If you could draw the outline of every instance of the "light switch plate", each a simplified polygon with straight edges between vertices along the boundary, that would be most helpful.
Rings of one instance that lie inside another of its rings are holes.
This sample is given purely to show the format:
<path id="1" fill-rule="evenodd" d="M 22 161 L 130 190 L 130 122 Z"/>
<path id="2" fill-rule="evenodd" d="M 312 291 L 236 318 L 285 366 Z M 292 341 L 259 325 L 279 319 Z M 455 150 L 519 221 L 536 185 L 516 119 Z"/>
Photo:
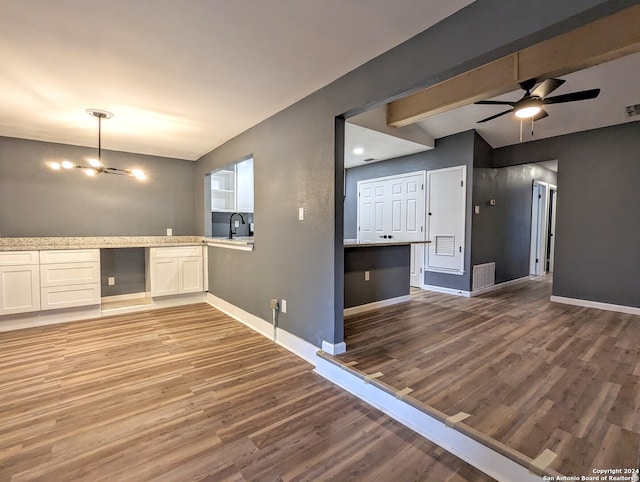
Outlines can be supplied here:
<path id="1" fill-rule="evenodd" d="M 281 309 L 282 313 L 286 313 L 287 311 L 287 301 L 286 299 L 282 299 L 281 305 Z"/>
<path id="2" fill-rule="evenodd" d="M 300 207 L 298 213 L 298 219 L 301 221 L 305 220 L 304 219 L 304 207 Z"/>
<path id="3" fill-rule="evenodd" d="M 475 214 L 479 214 L 480 212 L 480 206 L 478 205 L 476 205 L 474 209 Z"/>
<path id="4" fill-rule="evenodd" d="M 365 281 L 369 281 L 370 279 L 370 271 L 365 271 L 364 274 L 364 279 Z"/>
<path id="5" fill-rule="evenodd" d="M 240 225 L 240 221 L 236 220 L 234 222 L 235 227 L 238 228 Z"/>

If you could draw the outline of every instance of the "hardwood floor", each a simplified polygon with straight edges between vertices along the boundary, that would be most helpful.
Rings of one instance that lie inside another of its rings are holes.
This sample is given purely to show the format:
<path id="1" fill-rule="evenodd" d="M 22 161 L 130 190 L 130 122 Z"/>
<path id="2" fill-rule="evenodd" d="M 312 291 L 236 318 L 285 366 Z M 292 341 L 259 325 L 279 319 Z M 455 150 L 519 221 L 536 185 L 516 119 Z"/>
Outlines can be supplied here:
<path id="1" fill-rule="evenodd" d="M 465 423 L 533 458 L 547 448 L 559 455 L 550 467 L 565 475 L 592 475 L 591 469 L 614 468 L 637 468 L 640 448 L 640 316 L 550 303 L 550 281 L 532 281 L 479 297 L 465 298 L 424 291 L 413 292 L 411 301 L 370 312 L 350 316 L 345 319 L 346 354 L 337 357 L 343 362 L 358 361 L 354 368 L 368 374 L 382 372 L 378 379 L 399 390 L 410 387 L 415 398 L 450 415 L 463 411 L 470 414 Z"/>
<path id="2" fill-rule="evenodd" d="M 82 481 L 205 480 L 217 481 L 346 480 L 385 480 L 482 481 L 490 478 L 313 373 L 309 364 L 204 303 L 200 304 L 24 330 L 0 333 L 0 480 Z"/>

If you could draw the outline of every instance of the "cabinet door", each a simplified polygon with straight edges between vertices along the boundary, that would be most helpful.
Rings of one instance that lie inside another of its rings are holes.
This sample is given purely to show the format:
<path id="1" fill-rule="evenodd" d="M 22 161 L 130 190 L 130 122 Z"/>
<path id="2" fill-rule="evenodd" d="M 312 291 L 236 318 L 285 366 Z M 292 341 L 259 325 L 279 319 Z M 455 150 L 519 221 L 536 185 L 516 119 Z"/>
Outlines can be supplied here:
<path id="1" fill-rule="evenodd" d="M 25 266 L 0 266 L 0 315 L 21 313 L 25 312 L 38 311 L 40 307 L 39 265 L 27 265 Z"/>
<path id="2" fill-rule="evenodd" d="M 236 167 L 237 189 L 237 211 L 245 213 L 254 213 L 254 180 L 253 159 L 248 159 L 237 164 Z"/>
<path id="3" fill-rule="evenodd" d="M 179 294 L 178 260 L 175 258 L 158 258 L 152 260 L 150 272 L 151 278 L 151 293 L 152 297 Z"/>
<path id="4" fill-rule="evenodd" d="M 178 259 L 179 269 L 179 293 L 184 293 L 203 292 L 203 257 L 186 257 Z"/>

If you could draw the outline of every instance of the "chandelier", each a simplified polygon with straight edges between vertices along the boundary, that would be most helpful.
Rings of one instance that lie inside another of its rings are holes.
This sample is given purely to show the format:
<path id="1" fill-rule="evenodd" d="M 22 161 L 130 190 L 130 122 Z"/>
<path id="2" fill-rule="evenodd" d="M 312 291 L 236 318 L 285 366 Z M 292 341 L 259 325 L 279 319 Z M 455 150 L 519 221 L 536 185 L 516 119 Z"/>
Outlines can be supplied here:
<path id="1" fill-rule="evenodd" d="M 87 109 L 86 112 L 90 115 L 98 118 L 98 159 L 93 158 L 88 160 L 89 166 L 79 165 L 67 160 L 60 162 L 50 162 L 50 168 L 54 170 L 66 169 L 67 170 L 76 168 L 81 169 L 87 176 L 92 177 L 98 174 L 110 174 L 125 175 L 133 177 L 139 180 L 146 180 L 146 175 L 141 169 L 122 169 L 104 166 L 101 157 L 101 124 L 103 119 L 109 119 L 113 117 L 112 113 L 103 110 L 95 109 Z"/>

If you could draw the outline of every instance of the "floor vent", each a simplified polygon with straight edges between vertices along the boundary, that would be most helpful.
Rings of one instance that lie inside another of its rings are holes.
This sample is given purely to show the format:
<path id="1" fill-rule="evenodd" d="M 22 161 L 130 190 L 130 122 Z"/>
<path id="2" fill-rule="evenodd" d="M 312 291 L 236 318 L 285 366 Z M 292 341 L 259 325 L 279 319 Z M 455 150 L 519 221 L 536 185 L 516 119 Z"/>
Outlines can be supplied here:
<path id="1" fill-rule="evenodd" d="M 476 290 L 495 285 L 495 262 L 491 262 L 473 266 L 473 279 L 472 290 Z"/>

